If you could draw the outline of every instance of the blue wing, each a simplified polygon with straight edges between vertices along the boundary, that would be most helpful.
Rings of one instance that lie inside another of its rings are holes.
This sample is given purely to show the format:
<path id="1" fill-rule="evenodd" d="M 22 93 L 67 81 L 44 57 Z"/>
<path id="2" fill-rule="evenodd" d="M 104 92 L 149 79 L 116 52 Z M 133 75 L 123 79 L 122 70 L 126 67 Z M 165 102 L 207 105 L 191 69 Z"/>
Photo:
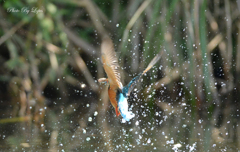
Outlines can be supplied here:
<path id="1" fill-rule="evenodd" d="M 136 85 L 140 80 L 140 79 L 142 76 L 144 74 L 148 71 L 158 62 L 161 57 L 162 51 L 160 55 L 159 52 L 152 60 L 144 71 L 140 73 L 129 82 L 127 86 L 123 87 L 122 91 L 125 96 L 129 96 L 131 92 Z"/>
<path id="2" fill-rule="evenodd" d="M 129 85 L 124 86 L 122 91 L 125 96 L 125 97 L 129 96 L 131 92 L 136 85 L 140 80 L 140 79 L 143 74 L 143 72 L 142 72 L 139 74 L 131 80 L 128 84 Z"/>

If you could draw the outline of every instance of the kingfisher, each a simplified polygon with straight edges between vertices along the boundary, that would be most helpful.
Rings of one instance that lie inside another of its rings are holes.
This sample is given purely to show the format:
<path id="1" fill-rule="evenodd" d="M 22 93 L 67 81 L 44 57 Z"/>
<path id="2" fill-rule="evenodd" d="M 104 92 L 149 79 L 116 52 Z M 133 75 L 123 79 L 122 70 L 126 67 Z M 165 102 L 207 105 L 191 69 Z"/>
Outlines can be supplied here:
<path id="1" fill-rule="evenodd" d="M 121 82 L 120 69 L 117 58 L 116 53 L 114 50 L 114 46 L 112 40 L 109 38 L 105 38 L 102 43 L 101 46 L 101 57 L 103 66 L 108 78 L 102 78 L 98 79 L 99 84 L 100 83 L 109 84 L 108 91 L 109 98 L 112 105 L 115 109 L 116 114 L 117 118 L 121 113 L 121 115 L 125 121 L 128 121 L 134 117 L 136 115 L 130 111 L 129 112 L 128 105 L 128 100 L 127 102 L 128 97 L 133 89 L 140 80 L 140 78 L 156 64 L 161 57 L 161 55 L 157 54 L 152 60 L 144 71 L 140 73 L 135 77 L 125 86 L 123 86 Z"/>

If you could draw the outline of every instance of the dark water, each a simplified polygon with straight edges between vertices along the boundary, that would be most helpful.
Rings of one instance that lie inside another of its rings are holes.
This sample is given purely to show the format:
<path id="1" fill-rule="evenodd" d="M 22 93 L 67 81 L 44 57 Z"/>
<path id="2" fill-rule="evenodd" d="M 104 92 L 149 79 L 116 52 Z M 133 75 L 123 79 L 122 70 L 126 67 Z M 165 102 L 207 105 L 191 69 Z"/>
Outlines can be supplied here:
<path id="1" fill-rule="evenodd" d="M 157 111 L 151 112 L 141 111 L 141 115 L 138 116 L 129 122 L 123 123 L 120 117 L 116 118 L 114 114 L 114 110 L 110 107 L 108 112 L 104 115 L 100 114 L 102 112 L 95 111 L 85 120 L 79 115 L 79 111 L 68 113 L 65 111 L 59 111 L 48 108 L 46 112 L 45 124 L 36 125 L 33 121 L 28 121 L 9 123 L 0 123 L 0 147 L 1 151 L 85 151 L 166 151 L 166 152 L 173 151 L 239 151 L 240 143 L 237 136 L 238 136 L 240 130 L 237 123 L 233 124 L 230 119 L 226 124 L 218 128 L 212 126 L 210 121 L 201 119 L 193 120 L 191 115 L 184 104 L 171 109 L 166 109 L 163 111 Z M 140 113 L 140 112 L 135 111 L 135 113 Z"/>

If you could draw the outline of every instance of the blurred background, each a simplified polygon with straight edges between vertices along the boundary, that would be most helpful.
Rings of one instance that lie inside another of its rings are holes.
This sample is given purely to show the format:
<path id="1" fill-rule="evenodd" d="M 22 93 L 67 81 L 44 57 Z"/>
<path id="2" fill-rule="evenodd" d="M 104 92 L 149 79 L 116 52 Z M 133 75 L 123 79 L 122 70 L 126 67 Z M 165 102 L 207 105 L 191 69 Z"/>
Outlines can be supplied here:
<path id="1" fill-rule="evenodd" d="M 52 0 L 48 1 L 44 0 L 11 1 L 3 0 L 0 4 L 0 120 L 0 151 L 165 151 L 236 151 L 240 149 L 239 103 L 240 95 L 240 0 L 134 0 Z M 123 122 L 121 116 L 116 117 L 115 112 L 109 101 L 107 91 L 108 86 L 98 84 L 97 79 L 106 76 L 102 66 L 100 48 L 103 35 L 109 35 L 114 43 L 121 68 L 122 81 L 125 85 L 135 76 L 143 70 L 157 53 L 164 51 L 161 59 L 143 78 L 131 94 L 129 104 L 136 116 L 129 122 Z"/>

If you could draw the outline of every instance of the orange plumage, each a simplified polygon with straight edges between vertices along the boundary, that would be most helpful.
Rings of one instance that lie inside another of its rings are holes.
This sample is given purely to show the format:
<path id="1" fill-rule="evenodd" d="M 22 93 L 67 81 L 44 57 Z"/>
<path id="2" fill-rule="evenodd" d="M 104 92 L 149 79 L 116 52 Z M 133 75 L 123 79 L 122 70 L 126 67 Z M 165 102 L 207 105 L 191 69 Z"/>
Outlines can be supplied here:
<path id="1" fill-rule="evenodd" d="M 108 93 L 110 101 L 112 105 L 115 109 L 116 115 L 119 116 L 120 114 L 119 110 L 118 109 L 118 103 L 116 100 L 117 89 L 122 89 L 122 84 L 120 80 L 121 79 L 119 71 L 118 58 L 117 60 L 116 54 L 114 50 L 113 44 L 110 38 L 105 38 L 101 46 L 102 60 L 103 66 L 106 73 L 108 77 L 108 79 L 102 79 L 102 81 L 104 81 L 108 82 L 110 86 L 109 85 Z"/>
<path id="2" fill-rule="evenodd" d="M 115 108 L 116 115 L 119 116 L 120 114 L 119 110 L 118 109 L 118 104 L 116 100 L 116 90 L 111 89 L 111 87 L 109 87 L 108 92 L 109 98 L 113 107 Z"/>

